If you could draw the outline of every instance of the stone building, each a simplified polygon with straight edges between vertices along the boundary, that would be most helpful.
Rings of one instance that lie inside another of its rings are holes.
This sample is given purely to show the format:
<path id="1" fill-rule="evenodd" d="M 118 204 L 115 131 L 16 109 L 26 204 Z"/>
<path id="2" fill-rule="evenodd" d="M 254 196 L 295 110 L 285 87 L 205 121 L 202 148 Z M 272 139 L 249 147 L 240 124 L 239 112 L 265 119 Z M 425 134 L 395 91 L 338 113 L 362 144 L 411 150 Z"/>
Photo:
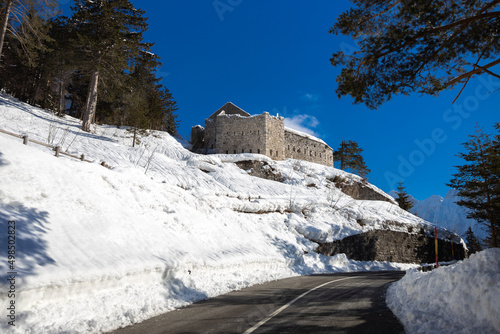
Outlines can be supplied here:
<path id="1" fill-rule="evenodd" d="M 191 141 L 194 151 L 205 153 L 230 154 L 249 153 L 263 154 L 275 160 L 283 160 L 288 158 L 304 160 L 329 166 L 333 166 L 333 150 L 322 140 L 310 135 L 285 127 L 283 117 L 273 116 L 266 112 L 259 115 L 250 115 L 232 103 L 228 102 L 205 120 L 205 128 L 199 125 L 192 128 Z"/>

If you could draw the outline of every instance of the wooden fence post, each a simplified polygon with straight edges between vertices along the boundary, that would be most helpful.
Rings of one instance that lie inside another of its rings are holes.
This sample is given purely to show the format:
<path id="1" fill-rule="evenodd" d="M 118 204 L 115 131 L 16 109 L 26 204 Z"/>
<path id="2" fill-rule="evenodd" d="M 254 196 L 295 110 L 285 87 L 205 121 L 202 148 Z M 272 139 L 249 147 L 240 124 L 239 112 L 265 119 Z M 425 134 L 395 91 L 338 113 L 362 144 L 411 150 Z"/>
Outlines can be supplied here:
<path id="1" fill-rule="evenodd" d="M 55 149 L 55 156 L 58 157 L 59 157 L 60 150 L 60 146 L 56 146 Z"/>
<path id="2" fill-rule="evenodd" d="M 83 161 L 85 160 L 85 155 L 83 154 L 81 154 L 80 160 Z"/>
<path id="3" fill-rule="evenodd" d="M 28 135 L 25 135 L 21 138 L 23 138 L 23 143 L 24 145 L 28 145 Z"/>

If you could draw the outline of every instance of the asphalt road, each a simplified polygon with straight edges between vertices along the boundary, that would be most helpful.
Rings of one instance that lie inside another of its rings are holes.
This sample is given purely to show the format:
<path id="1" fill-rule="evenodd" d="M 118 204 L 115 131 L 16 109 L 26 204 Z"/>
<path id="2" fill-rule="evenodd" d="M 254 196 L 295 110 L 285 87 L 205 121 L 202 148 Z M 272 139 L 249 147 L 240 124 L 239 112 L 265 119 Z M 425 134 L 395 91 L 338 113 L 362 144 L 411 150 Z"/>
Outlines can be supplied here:
<path id="1" fill-rule="evenodd" d="M 155 317 L 139 324 L 114 331 L 117 334 L 146 333 L 150 334 L 199 333 L 361 333 L 378 333 L 383 334 L 404 333 L 403 327 L 385 304 L 385 295 L 387 284 L 401 278 L 405 272 L 368 272 L 358 273 L 305 276 L 295 277 L 254 286 L 243 290 L 196 303 L 190 306 Z"/>

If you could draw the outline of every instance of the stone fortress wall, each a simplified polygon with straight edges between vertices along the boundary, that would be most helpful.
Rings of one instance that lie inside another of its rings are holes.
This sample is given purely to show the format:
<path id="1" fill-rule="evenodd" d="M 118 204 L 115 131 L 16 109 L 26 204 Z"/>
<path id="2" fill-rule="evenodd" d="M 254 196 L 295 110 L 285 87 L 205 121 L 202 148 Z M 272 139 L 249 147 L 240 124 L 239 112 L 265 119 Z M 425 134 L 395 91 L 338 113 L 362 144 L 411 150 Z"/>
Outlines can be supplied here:
<path id="1" fill-rule="evenodd" d="M 329 166 L 333 166 L 333 150 L 327 144 L 322 141 L 314 139 L 310 137 L 299 134 L 295 131 L 285 128 L 284 136 L 285 138 L 285 157 L 295 159 L 309 161 Z"/>
<path id="2" fill-rule="evenodd" d="M 318 138 L 284 127 L 284 117 L 272 116 L 265 112 L 259 115 L 252 116 L 229 102 L 205 120 L 205 129 L 198 126 L 193 127 L 191 139 L 194 149 L 206 153 L 229 154 L 250 153 L 263 154 L 275 160 L 282 160 L 290 158 L 304 160 L 329 166 L 333 166 L 333 150 L 325 143 Z"/>

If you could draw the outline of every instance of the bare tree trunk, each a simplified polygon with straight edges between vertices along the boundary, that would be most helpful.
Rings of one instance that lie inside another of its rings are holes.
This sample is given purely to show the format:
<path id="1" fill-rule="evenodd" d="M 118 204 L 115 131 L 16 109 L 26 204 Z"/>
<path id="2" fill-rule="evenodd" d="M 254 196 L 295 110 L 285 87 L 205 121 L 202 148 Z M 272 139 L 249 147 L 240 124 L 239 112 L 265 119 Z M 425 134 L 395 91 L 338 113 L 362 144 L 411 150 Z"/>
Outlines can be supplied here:
<path id="1" fill-rule="evenodd" d="M 132 147 L 135 147 L 136 137 L 137 132 L 137 128 L 138 127 L 134 126 L 133 137 L 133 142 Z"/>
<path id="2" fill-rule="evenodd" d="M 59 84 L 59 107 L 58 116 L 62 116 L 64 115 L 65 107 L 64 87 L 64 80 L 60 79 Z"/>
<path id="3" fill-rule="evenodd" d="M 0 36 L 0 58 L 1 58 L 6 32 L 8 24 L 9 16 L 11 7 L 13 0 L 7 0 L 5 7 L 5 12 L 3 16 L 3 20 L 2 25 Z"/>
<path id="4" fill-rule="evenodd" d="M 95 117 L 97 101 L 98 91 L 99 70 L 94 70 L 92 73 L 90 85 L 83 117 L 82 130 L 90 133 L 90 128 L 93 121 Z"/>

